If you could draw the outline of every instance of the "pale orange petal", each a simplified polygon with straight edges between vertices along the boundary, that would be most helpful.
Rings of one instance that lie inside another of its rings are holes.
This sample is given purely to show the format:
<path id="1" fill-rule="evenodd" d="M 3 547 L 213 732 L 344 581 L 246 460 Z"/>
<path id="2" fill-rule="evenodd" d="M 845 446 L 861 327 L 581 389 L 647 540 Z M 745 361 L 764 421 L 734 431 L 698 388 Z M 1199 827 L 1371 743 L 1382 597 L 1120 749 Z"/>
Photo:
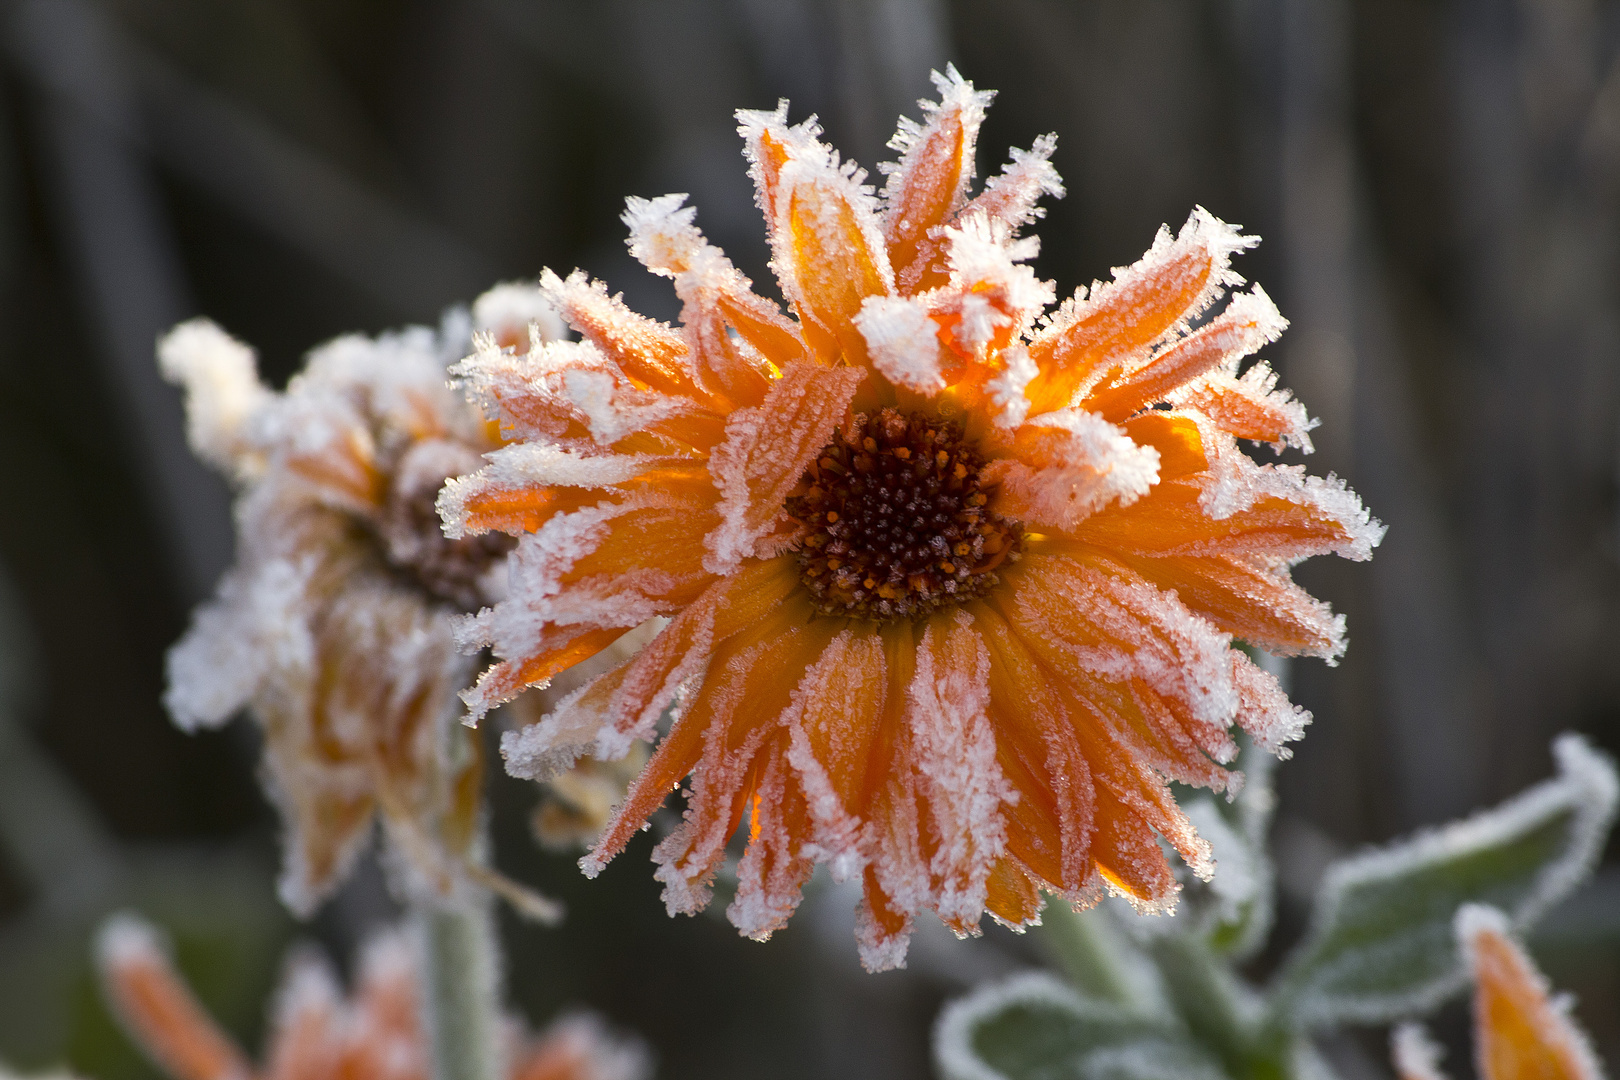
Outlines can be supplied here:
<path id="1" fill-rule="evenodd" d="M 116 917 L 103 927 L 98 939 L 97 951 L 104 991 L 127 1032 L 173 1080 L 248 1080 L 255 1072 L 243 1053 L 207 1013 L 180 977 L 149 927 L 128 915 Z"/>
<path id="2" fill-rule="evenodd" d="M 1472 905 L 1459 912 L 1456 928 L 1475 981 L 1474 1013 L 1476 1065 L 1482 1080 L 1600 1080 L 1602 1072 L 1587 1040 L 1566 1011 L 1550 1000 L 1547 982 L 1521 947 L 1507 933 L 1507 919 L 1496 910 Z"/>

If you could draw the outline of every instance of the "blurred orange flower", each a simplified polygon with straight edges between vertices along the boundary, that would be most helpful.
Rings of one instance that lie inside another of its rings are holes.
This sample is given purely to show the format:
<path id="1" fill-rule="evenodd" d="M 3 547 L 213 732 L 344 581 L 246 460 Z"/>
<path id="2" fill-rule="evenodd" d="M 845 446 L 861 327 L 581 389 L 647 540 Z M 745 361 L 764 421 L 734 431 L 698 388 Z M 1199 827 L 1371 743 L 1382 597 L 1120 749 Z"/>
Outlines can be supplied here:
<path id="1" fill-rule="evenodd" d="M 1492 908 L 1472 904 L 1459 911 L 1457 933 L 1474 981 L 1475 1064 L 1480 1080 L 1602 1080 L 1603 1071 L 1586 1038 L 1569 1015 L 1569 1000 L 1550 997 L 1547 982 L 1523 949 L 1509 936 L 1507 916 Z M 1394 1063 L 1399 1080 L 1446 1080 L 1438 1065 L 1440 1053 L 1421 1024 L 1409 1023 L 1398 1026 L 1391 1037 Z"/>
<path id="2" fill-rule="evenodd" d="M 97 945 L 103 989 L 113 1012 L 133 1041 L 173 1080 L 429 1080 L 430 1055 L 421 1021 L 420 981 L 407 935 L 396 931 L 377 936 L 363 949 L 353 996 L 347 1000 L 329 966 L 311 953 L 292 955 L 272 1015 L 263 1066 L 255 1067 L 233 1040 L 202 1008 L 173 966 L 152 928 L 131 916 L 121 914 L 104 925 Z M 651 1074 L 646 1052 L 636 1043 L 611 1036 L 595 1016 L 577 1013 L 558 1020 L 536 1038 L 515 1018 L 507 1019 L 507 1080 L 642 1080 Z"/>
<path id="3" fill-rule="evenodd" d="M 582 274 L 542 276 L 543 293 L 583 337 L 518 356 L 489 339 L 455 371 L 512 440 L 478 475 L 448 483 L 439 504 L 451 536 L 517 535 L 509 598 L 461 624 L 464 645 L 492 647 L 499 660 L 464 697 L 474 716 L 594 654 L 652 616 L 673 619 L 638 655 L 574 692 L 541 722 L 502 741 L 510 772 L 542 779 L 584 752 L 606 761 L 653 737 L 667 703 L 679 700 L 679 716 L 582 867 L 594 876 L 690 774 L 685 821 L 654 851 L 671 913 L 703 908 L 730 836 L 748 819 L 731 921 L 757 939 L 785 925 L 815 864 L 862 882 L 861 957 L 874 970 L 902 963 L 914 913 L 931 909 L 958 934 L 975 933 L 983 911 L 1016 926 L 1037 920 L 1043 889 L 1082 905 L 1111 889 L 1150 911 L 1170 908 L 1178 888 L 1157 835 L 1206 876 L 1210 852 L 1171 797 L 1167 779 L 1232 791 L 1233 724 L 1276 751 L 1308 722 L 1271 677 L 1230 645 L 1234 636 L 1280 654 L 1338 655 L 1343 623 L 1289 580 L 1292 563 L 1325 551 L 1365 560 L 1383 532 L 1340 482 L 1250 460 L 1238 438 L 1309 449 L 1309 420 L 1264 364 L 1239 365 L 1286 325 L 1260 288 L 1234 294 L 1230 257 L 1254 242 L 1199 208 L 1175 237 L 1163 230 L 1142 260 L 1047 312 L 1055 292 L 1024 264 L 1037 245 L 1017 232 L 1041 215 L 1038 198 L 1062 193 L 1045 137 L 970 197 L 976 135 L 989 98 L 948 69 L 922 123 L 902 122 L 881 196 L 821 141 L 813 119 L 789 126 L 786 111 L 738 113 L 789 319 L 700 234 L 682 195 L 628 202 L 631 252 L 673 284 L 684 306 L 679 330 L 637 315 Z"/>
<path id="4" fill-rule="evenodd" d="M 221 724 L 246 705 L 265 730 L 265 779 L 288 832 L 281 895 L 295 911 L 306 915 L 338 884 L 364 845 L 378 811 L 418 883 L 447 895 L 466 870 L 485 873 L 470 855 L 476 829 L 480 769 L 478 741 L 453 721 L 474 662 L 457 651 L 448 618 L 499 598 L 505 583 L 501 564 L 513 541 L 503 536 L 446 539 L 433 505 L 444 478 L 475 470 L 498 440 L 477 410 L 447 387 L 446 360 L 464 352 L 469 325 L 438 333 L 420 327 L 374 339 L 346 336 L 315 350 L 282 394 L 260 383 L 252 352 L 205 319 L 177 326 L 159 345 L 164 374 L 185 388 L 190 441 L 198 453 L 238 485 L 236 562 L 169 657 L 167 704 L 178 725 L 187 729 Z M 555 318 L 534 290 L 503 286 L 479 300 L 474 317 L 513 345 Z M 538 914 L 547 906 L 508 887 L 507 891 Z"/>

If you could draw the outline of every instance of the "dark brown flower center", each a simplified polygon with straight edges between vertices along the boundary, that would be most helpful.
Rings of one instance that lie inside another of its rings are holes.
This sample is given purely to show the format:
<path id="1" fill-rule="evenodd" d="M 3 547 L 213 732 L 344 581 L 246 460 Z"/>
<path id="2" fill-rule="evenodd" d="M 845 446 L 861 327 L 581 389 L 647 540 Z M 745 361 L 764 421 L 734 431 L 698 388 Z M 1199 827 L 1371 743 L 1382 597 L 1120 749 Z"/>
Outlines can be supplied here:
<path id="1" fill-rule="evenodd" d="M 447 478 L 472 471 L 482 462 L 474 452 L 445 441 L 414 445 L 397 464 L 390 493 L 374 526 L 386 561 L 393 570 L 435 600 L 472 613 L 493 599 L 485 594 L 484 583 L 491 569 L 515 547 L 516 539 L 498 532 L 453 539 L 446 537 L 435 505 L 438 491 Z"/>
<path id="2" fill-rule="evenodd" d="M 802 582 L 820 614 L 884 621 L 921 619 L 940 608 L 985 594 L 998 580 L 995 568 L 1019 555 L 1024 538 L 1021 527 L 990 512 L 981 480 L 983 460 L 955 423 L 927 415 L 885 409 L 874 418 L 858 417 L 852 431 L 842 432 L 822 450 L 805 474 L 799 492 L 787 499 L 786 511 L 807 529 L 798 555 Z"/>

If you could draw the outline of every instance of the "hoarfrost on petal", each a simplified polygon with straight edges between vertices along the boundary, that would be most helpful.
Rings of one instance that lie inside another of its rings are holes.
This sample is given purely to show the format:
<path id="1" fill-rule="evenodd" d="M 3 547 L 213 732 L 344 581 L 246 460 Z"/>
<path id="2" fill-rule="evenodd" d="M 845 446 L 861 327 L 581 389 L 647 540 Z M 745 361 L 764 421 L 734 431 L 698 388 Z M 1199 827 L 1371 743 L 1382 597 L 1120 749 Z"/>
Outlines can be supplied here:
<path id="1" fill-rule="evenodd" d="M 477 298 L 472 307 L 472 322 L 475 330 L 492 333 L 501 344 L 512 346 L 530 340 L 529 327 L 537 327 L 541 341 L 557 341 L 566 338 L 566 327 L 561 316 L 536 285 L 526 282 L 510 282 L 496 285 Z"/>
<path id="2" fill-rule="evenodd" d="M 190 630 L 168 653 L 165 704 L 176 725 L 187 732 L 220 725 L 251 700 L 271 671 L 306 670 L 313 664 L 315 646 L 307 624 L 306 595 L 315 561 L 274 559 L 251 570 L 232 570 L 222 579 L 215 599 L 197 608 Z"/>
<path id="3" fill-rule="evenodd" d="M 1286 744 L 1301 739 L 1312 719 L 1310 712 L 1292 703 L 1274 675 L 1258 666 L 1241 654 L 1233 652 L 1233 679 L 1239 698 L 1236 722 L 1262 748 L 1285 760 L 1292 756 L 1292 751 Z"/>
<path id="4" fill-rule="evenodd" d="M 1159 454 L 1155 447 L 1137 445 L 1124 431 L 1091 412 L 1079 409 L 1065 409 L 1039 415 L 1022 426 L 1015 437 L 1014 457 L 995 461 L 984 470 L 987 481 L 1000 484 L 996 510 L 1001 516 L 1067 530 L 1112 503 L 1128 505 L 1149 491 L 1158 480 Z"/>
<path id="5" fill-rule="evenodd" d="M 261 473 L 265 464 L 264 453 L 251 442 L 251 419 L 271 401 L 273 394 L 258 380 L 254 351 L 232 338 L 210 320 L 199 318 L 177 325 L 158 342 L 158 360 L 165 379 L 181 386 L 185 390 L 188 444 L 199 457 L 238 482 L 250 481 Z"/>
<path id="6" fill-rule="evenodd" d="M 930 862 L 931 875 L 939 882 L 935 908 L 942 921 L 959 935 L 974 932 L 983 910 L 990 868 L 1006 847 L 1006 824 L 1000 807 L 1018 798 L 997 764 L 995 736 L 988 717 L 990 653 L 967 613 L 959 610 L 951 627 L 931 623 L 918 647 L 916 672 L 908 690 L 908 723 L 914 742 L 918 770 L 924 781 L 923 793 L 931 810 L 938 847 Z"/>
<path id="7" fill-rule="evenodd" d="M 945 389 L 946 382 L 939 363 L 939 325 L 930 318 L 926 304 L 919 299 L 875 295 L 867 297 L 854 321 L 866 341 L 873 367 L 892 383 L 931 396 Z"/>
<path id="8" fill-rule="evenodd" d="M 709 469 L 721 498 L 719 508 L 721 523 L 704 539 L 708 550 L 703 563 L 711 573 L 730 573 L 744 559 L 754 555 L 756 542 L 775 529 L 784 501 L 844 417 L 863 373 L 857 368 L 824 369 L 810 364 L 791 365 L 771 388 L 761 407 L 735 411 L 726 424 L 726 439 L 711 455 Z"/>

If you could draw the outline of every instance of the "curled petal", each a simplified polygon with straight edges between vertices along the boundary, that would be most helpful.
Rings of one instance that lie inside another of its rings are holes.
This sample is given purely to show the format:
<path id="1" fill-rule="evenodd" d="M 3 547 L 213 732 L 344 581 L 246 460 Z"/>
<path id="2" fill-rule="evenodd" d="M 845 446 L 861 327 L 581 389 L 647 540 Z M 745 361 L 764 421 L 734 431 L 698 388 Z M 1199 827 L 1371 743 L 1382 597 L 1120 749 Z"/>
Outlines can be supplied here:
<path id="1" fill-rule="evenodd" d="M 1043 216 L 1045 211 L 1037 203 L 1042 196 L 1062 198 L 1065 189 L 1049 159 L 1055 148 L 1056 135 L 1039 137 L 1029 151 L 1013 150 L 1011 162 L 1004 166 L 1002 173 L 988 180 L 983 191 L 965 205 L 957 215 L 959 219 L 980 218 L 1002 228 L 1007 236 L 1016 235 L 1020 228 Z M 903 294 L 910 295 L 945 285 L 950 277 L 945 257 L 947 245 L 943 231 L 932 231 L 918 242 L 917 254 L 903 271 L 897 273 L 897 281 Z"/>
<path id="2" fill-rule="evenodd" d="M 660 393 L 691 397 L 701 395 L 693 377 L 686 343 L 675 329 L 635 313 L 618 298 L 609 296 L 603 283 L 592 281 L 579 269 L 564 280 L 548 269 L 541 276 L 542 294 L 576 330 L 597 347 L 624 372 Z"/>
<path id="3" fill-rule="evenodd" d="M 209 319 L 194 319 L 174 327 L 158 343 L 159 366 L 165 378 L 185 389 L 188 442 L 197 456 L 238 481 L 252 480 L 264 471 L 265 454 L 252 440 L 252 420 L 272 400 L 272 393 L 259 381 L 254 351 L 232 338 Z"/>
<path id="4" fill-rule="evenodd" d="M 771 365 L 780 368 L 805 357 L 796 327 L 768 300 L 752 292 L 751 284 L 719 249 L 708 243 L 693 223 L 696 209 L 682 206 L 685 195 L 670 195 L 652 201 L 629 198 L 624 218 L 630 229 L 630 250 L 649 270 L 672 278 L 683 305 L 682 332 L 694 358 L 700 385 L 733 405 L 758 405 L 766 390 Z M 738 331 L 738 340 L 727 333 L 727 325 Z"/>
<path id="5" fill-rule="evenodd" d="M 772 262 L 784 293 L 798 313 L 807 343 L 822 363 L 830 365 L 842 360 L 859 368 L 867 365 L 865 344 L 853 322 L 867 296 L 893 294 L 894 281 L 879 224 L 877 205 L 859 170 L 850 165 L 840 165 L 833 151 L 795 129 L 778 129 L 785 152 L 773 201 Z"/>
<path id="6" fill-rule="evenodd" d="M 926 304 L 914 299 L 885 296 L 869 296 L 853 321 L 864 337 L 871 362 L 875 370 L 890 382 L 930 397 L 946 388 L 946 380 L 940 364 L 940 325 L 931 317 Z"/>
<path id="7" fill-rule="evenodd" d="M 1308 432 L 1318 423 L 1309 417 L 1304 407 L 1286 390 L 1276 389 L 1277 374 L 1263 361 L 1254 364 L 1239 378 L 1234 369 L 1225 365 L 1172 393 L 1169 398 L 1177 405 L 1198 410 L 1220 429 L 1234 437 L 1272 443 L 1278 449 L 1291 445 L 1309 453 L 1313 448 Z"/>

